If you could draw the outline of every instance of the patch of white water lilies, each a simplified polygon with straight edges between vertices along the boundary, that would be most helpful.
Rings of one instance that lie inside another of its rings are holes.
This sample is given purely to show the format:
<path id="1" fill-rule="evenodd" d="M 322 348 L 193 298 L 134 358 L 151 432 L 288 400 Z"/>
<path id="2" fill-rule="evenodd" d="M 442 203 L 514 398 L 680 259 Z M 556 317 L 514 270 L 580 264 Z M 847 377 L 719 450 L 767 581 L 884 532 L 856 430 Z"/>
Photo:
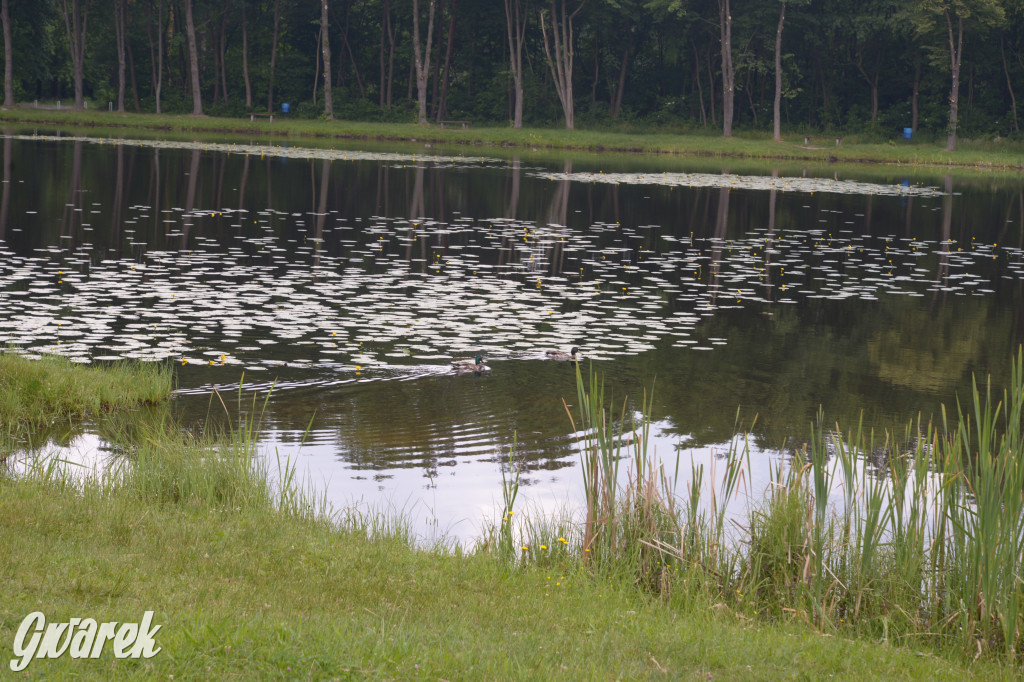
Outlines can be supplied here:
<path id="1" fill-rule="evenodd" d="M 232 154 L 243 154 L 261 157 L 340 161 L 388 161 L 398 163 L 428 162 L 435 165 L 505 163 L 500 160 L 481 157 L 360 151 L 325 148 L 273 145 L 265 145 L 165 140 L 160 140 L 42 135 L 9 135 L 1 137 L 17 140 L 68 142 L 79 142 L 103 145 L 119 145 L 157 149 L 169 149 L 192 150 Z"/>
<path id="2" fill-rule="evenodd" d="M 940 196 L 944 193 L 936 187 L 906 184 L 880 184 L 820 177 L 795 177 L 747 176 L 730 174 L 686 173 L 663 172 L 659 173 L 551 172 L 534 172 L 535 177 L 553 180 L 569 180 L 574 182 L 663 186 L 674 187 L 693 187 L 766 190 L 812 193 L 816 192 L 863 195 L 912 196 Z"/>

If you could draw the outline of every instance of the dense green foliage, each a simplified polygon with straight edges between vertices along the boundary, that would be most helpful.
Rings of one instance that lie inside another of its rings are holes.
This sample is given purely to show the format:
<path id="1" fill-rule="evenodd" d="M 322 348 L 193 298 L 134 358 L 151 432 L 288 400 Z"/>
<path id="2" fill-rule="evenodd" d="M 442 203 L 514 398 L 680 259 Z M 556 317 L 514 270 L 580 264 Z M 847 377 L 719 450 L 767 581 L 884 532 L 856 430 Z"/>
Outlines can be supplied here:
<path id="1" fill-rule="evenodd" d="M 1017 97 L 1024 89 L 1024 7 L 1020 0 L 916 0 L 900 3 L 889 0 L 788 0 L 781 42 L 781 125 L 792 134 L 825 130 L 866 134 L 881 140 L 896 138 L 910 125 L 926 137 L 944 138 L 950 121 L 951 71 L 958 68 L 958 129 L 967 136 L 1020 136 Z M 748 130 L 772 131 L 776 37 L 782 3 L 772 0 L 596 0 L 584 3 L 572 24 L 574 104 L 576 125 L 721 130 L 723 121 L 723 59 L 720 5 L 731 15 L 731 57 L 735 80 L 735 127 Z M 240 115 L 290 103 L 293 116 L 316 117 L 325 110 L 319 44 L 321 3 L 316 0 L 189 0 L 193 9 L 202 112 Z M 162 61 L 160 108 L 168 112 L 193 112 L 185 0 L 79 0 L 85 20 L 83 91 L 89 107 L 118 106 L 120 84 L 117 7 L 124 7 L 124 108 L 145 111 L 157 110 L 157 63 Z M 412 7 L 419 6 L 421 45 L 426 42 L 429 0 L 328 0 L 334 116 L 350 119 L 404 121 L 415 119 L 417 91 L 414 68 Z M 500 2 L 436 0 L 425 96 L 430 120 L 511 121 L 514 96 L 505 12 Z M 75 79 L 65 15 L 76 4 L 45 0 L 9 0 L 15 100 L 72 103 Z M 565 0 L 526 4 L 523 53 L 524 122 L 528 125 L 558 125 L 564 118 L 541 34 L 541 11 L 557 15 Z M 251 97 L 246 102 L 246 63 Z M 566 2 L 569 14 L 579 4 Z"/>

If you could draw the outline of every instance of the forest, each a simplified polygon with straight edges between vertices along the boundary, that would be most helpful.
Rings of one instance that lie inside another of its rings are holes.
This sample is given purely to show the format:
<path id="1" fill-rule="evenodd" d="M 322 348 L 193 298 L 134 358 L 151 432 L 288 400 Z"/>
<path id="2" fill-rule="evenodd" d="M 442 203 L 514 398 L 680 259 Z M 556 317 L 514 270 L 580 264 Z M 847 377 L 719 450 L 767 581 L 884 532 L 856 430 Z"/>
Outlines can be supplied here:
<path id="1" fill-rule="evenodd" d="M 774 135 L 841 132 L 881 140 L 901 139 L 909 127 L 916 139 L 945 140 L 951 150 L 957 136 L 1021 138 L 1017 96 L 1024 88 L 1024 0 L 469 0 L 2 0 L 5 107 L 20 103 L 114 110 L 223 116 L 285 111 L 295 117 L 381 121 L 466 121 L 495 124 L 679 131 L 763 131 Z"/>

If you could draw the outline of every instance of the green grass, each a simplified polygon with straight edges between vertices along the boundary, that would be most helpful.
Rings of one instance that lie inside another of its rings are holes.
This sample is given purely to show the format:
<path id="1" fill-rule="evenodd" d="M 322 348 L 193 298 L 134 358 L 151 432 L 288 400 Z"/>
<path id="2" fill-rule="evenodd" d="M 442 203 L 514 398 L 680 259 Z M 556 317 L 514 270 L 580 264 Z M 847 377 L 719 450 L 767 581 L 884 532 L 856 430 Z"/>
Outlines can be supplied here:
<path id="1" fill-rule="evenodd" d="M 519 480 L 513 455 L 505 481 L 505 512 L 499 528 L 475 551 L 451 545 L 417 549 L 403 520 L 352 508 L 329 514 L 325 501 L 296 487 L 295 469 L 281 463 L 274 471 L 256 451 L 262 410 L 255 397 L 237 426 L 219 435 L 191 436 L 166 417 L 149 422 L 127 418 L 111 436 L 122 459 L 103 475 L 80 482 L 53 458 L 34 459 L 21 477 L 0 476 L 0 641 L 8 652 L 23 617 L 40 609 L 52 623 L 85 616 L 102 621 L 139 621 L 146 610 L 154 610 L 161 652 L 149 661 L 116 661 L 109 651 L 99 660 L 35 660 L 26 671 L 31 677 L 121 677 L 525 679 L 683 678 L 688 679 L 882 679 L 1015 678 L 1013 600 L 1019 598 L 1020 483 L 1011 450 L 1017 448 L 1024 381 L 1019 356 L 1011 387 L 998 406 L 979 392 L 968 434 L 955 426 L 892 459 L 895 494 L 853 468 L 853 451 L 827 450 L 839 469 L 824 467 L 827 437 L 818 432 L 805 465 L 777 469 L 775 491 L 754 511 L 740 548 L 726 541 L 724 506 L 743 487 L 745 454 L 740 444 L 729 454 L 726 475 L 711 499 L 702 505 L 704 471 L 692 470 L 688 496 L 680 502 L 668 494 L 684 479 L 653 465 L 644 448 L 646 419 L 625 423 L 626 410 L 607 411 L 596 377 L 578 379 L 585 452 L 593 450 L 585 481 L 594 507 L 582 527 L 559 518 L 533 519 L 514 511 Z M 817 502 L 839 475 L 866 504 L 856 515 L 834 515 Z M 927 538 L 922 504 L 950 507 L 935 518 L 955 518 L 944 560 Z M 610 489 L 616 454 L 625 454 L 635 472 L 625 489 Z M 922 486 L 929 465 L 949 479 L 940 496 Z M 945 604 L 931 599 L 934 576 L 941 577 Z M 976 513 L 965 501 L 968 488 L 979 502 Z M 640 436 L 624 446 L 621 436 L 632 431 Z"/>
<path id="2" fill-rule="evenodd" d="M 384 142 L 412 141 L 460 147 L 511 148 L 528 152 L 550 150 L 616 152 L 732 159 L 751 159 L 824 163 L 877 163 L 923 167 L 1023 171 L 1024 167 L 1024 145 L 1000 140 L 960 140 L 955 152 L 946 152 L 942 144 L 926 142 L 878 142 L 847 135 L 838 147 L 833 136 L 812 136 L 809 145 L 804 145 L 804 135 L 795 133 L 781 143 L 762 133 L 741 133 L 725 139 L 715 130 L 667 129 L 647 133 L 629 129 L 568 131 L 556 128 L 513 129 L 507 126 L 475 125 L 468 130 L 443 129 L 436 125 L 307 120 L 277 117 L 275 121 L 169 115 L 60 111 L 24 108 L 0 111 L 0 122 L 61 127 L 83 126 L 101 130 L 147 129 L 165 134 L 219 134 L 261 136 L 276 140 L 281 138 L 338 139 Z"/>
<path id="3" fill-rule="evenodd" d="M 73 487 L 52 468 L 39 467 L 25 480 L 0 482 L 0 593 L 0 642 L 11 643 L 24 615 L 41 609 L 51 622 L 89 616 L 101 621 L 138 621 L 146 609 L 155 611 L 154 623 L 164 626 L 155 638 L 163 650 L 149 661 L 116 661 L 110 653 L 97 660 L 34 660 L 25 671 L 32 677 L 120 678 L 129 676 L 227 678 L 567 679 L 664 678 L 701 679 L 910 679 L 965 678 L 971 672 L 1010 679 L 1015 670 L 984 660 L 971 664 L 885 644 L 821 635 L 798 622 L 761 624 L 722 604 L 681 591 L 663 600 L 623 580 L 594 576 L 572 561 L 511 569 L 489 553 L 415 549 L 403 534 L 375 531 L 374 520 L 355 514 L 332 523 L 282 504 L 280 496 L 258 492 L 273 487 L 264 468 L 221 463 L 206 450 L 181 460 L 195 485 L 191 494 L 167 495 L 170 482 L 149 457 L 141 458 L 133 475 Z M 226 477 L 199 472 L 225 466 L 235 473 Z M 222 454 L 229 460 L 238 452 L 238 440 Z"/>
<path id="4" fill-rule="evenodd" d="M 61 356 L 44 356 L 38 359 L 30 359 L 12 351 L 0 352 L 0 430 L 12 431 L 41 428 L 56 423 L 65 423 L 91 415 L 160 402 L 168 398 L 172 389 L 172 372 L 168 366 L 155 363 L 117 363 L 100 367 L 73 363 Z"/>

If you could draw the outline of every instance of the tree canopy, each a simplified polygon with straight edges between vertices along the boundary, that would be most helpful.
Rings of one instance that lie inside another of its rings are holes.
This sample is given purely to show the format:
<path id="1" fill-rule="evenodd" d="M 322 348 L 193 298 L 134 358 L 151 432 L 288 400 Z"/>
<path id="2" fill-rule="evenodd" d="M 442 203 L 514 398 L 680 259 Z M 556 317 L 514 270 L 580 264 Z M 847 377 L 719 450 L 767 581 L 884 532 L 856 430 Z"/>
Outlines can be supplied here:
<path id="1" fill-rule="evenodd" d="M 577 126 L 636 124 L 653 128 L 774 131 L 866 133 L 890 140 L 907 128 L 953 142 L 956 135 L 1020 136 L 1017 96 L 1024 87 L 1024 2 L 1016 0 L 588 0 L 166 0 L 3 0 L 4 42 L 9 65 L 4 89 L 18 102 L 41 101 L 130 110 L 235 115 L 290 106 L 291 115 L 376 120 L 459 120 Z"/>

